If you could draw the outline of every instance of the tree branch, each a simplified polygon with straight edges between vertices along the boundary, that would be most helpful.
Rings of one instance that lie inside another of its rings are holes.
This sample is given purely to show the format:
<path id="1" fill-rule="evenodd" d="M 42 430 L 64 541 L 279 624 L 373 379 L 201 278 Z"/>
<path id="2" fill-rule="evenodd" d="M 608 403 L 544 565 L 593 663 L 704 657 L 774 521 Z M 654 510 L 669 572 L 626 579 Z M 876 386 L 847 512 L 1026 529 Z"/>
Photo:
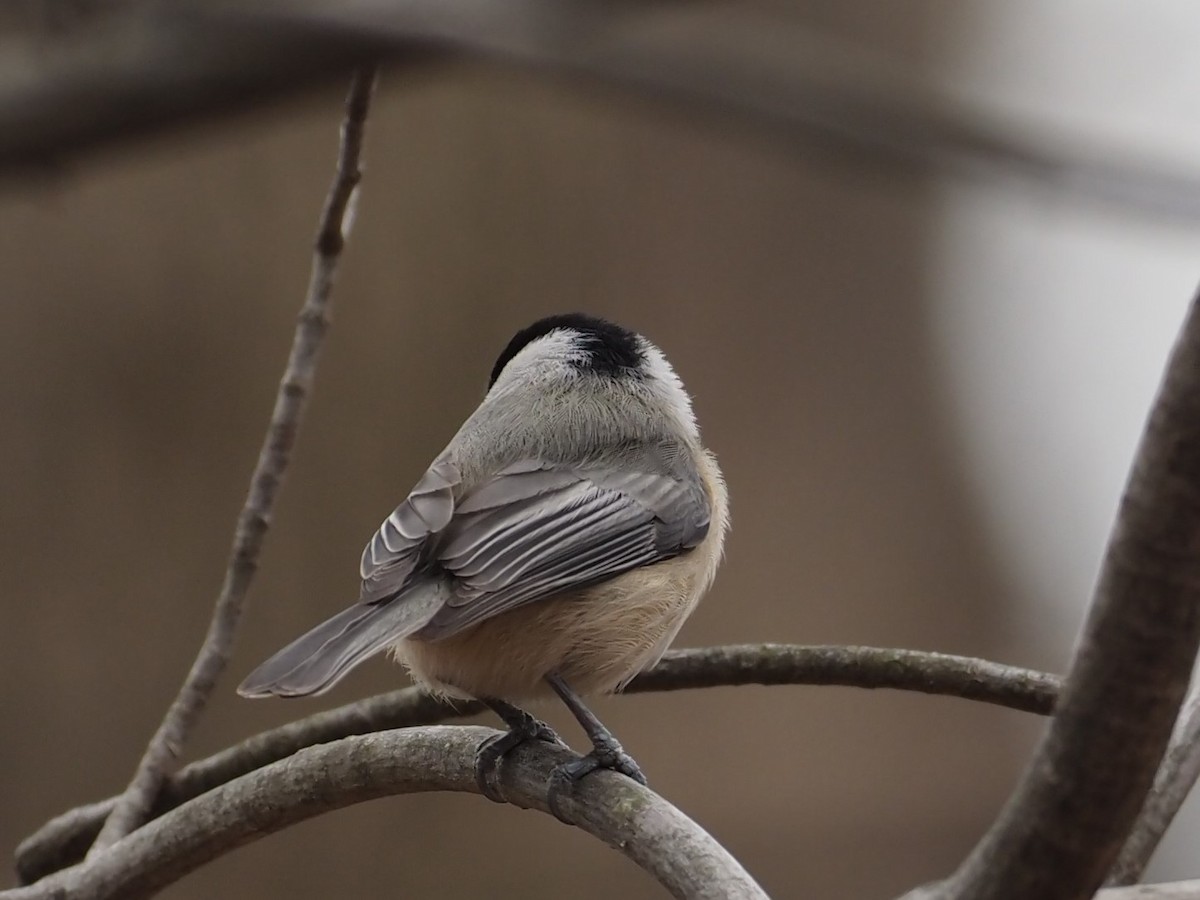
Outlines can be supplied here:
<path id="1" fill-rule="evenodd" d="M 337 170 L 319 221 L 311 278 L 268 429 L 235 532 L 229 564 L 205 640 L 177 696 L 149 744 L 130 783 L 107 818 L 88 855 L 100 853 L 145 822 L 166 777 L 167 768 L 179 754 L 228 661 L 247 592 L 257 568 L 258 558 L 314 378 L 318 353 L 329 324 L 331 290 L 347 227 L 346 212 L 361 177 L 359 162 L 364 125 L 375 80 L 374 68 L 356 72 L 346 104 Z"/>
<path id="2" fill-rule="evenodd" d="M 829 147 L 839 165 L 898 165 L 974 178 L 998 176 L 1119 208 L 1192 221 L 1200 220 L 1200 175 L 1142 158 L 1131 147 L 1103 147 L 1094 135 L 1058 134 L 1023 120 L 960 102 L 875 54 L 822 37 L 785 16 L 749 12 L 743 5 L 669 4 L 647 0 L 612 3 L 563 0 L 313 0 L 276 4 L 253 0 L 159 4 L 140 0 L 122 0 L 120 10 L 52 42 L 9 39 L 0 51 L 0 167 L 41 167 L 71 153 L 216 114 L 226 114 L 285 96 L 342 74 L 359 60 L 383 56 L 404 67 L 467 55 L 545 73 L 567 75 L 667 102 L 673 109 L 715 113 L 784 139 Z"/>
<path id="3" fill-rule="evenodd" d="M 1091 898 L 1109 870 L 1149 791 L 1187 687 L 1200 639 L 1200 445 L 1200 298 L 1193 302 L 1169 363 L 1129 478 L 1076 657 L 1051 724 L 1023 778 L 999 818 L 951 879 L 936 890 L 932 896 L 970 900 Z"/>
<path id="4" fill-rule="evenodd" d="M 1142 809 L 1138 819 L 1106 881 L 1110 885 L 1132 885 L 1140 879 L 1169 826 L 1179 811 L 1200 776 L 1200 691 L 1194 691 L 1185 704 L 1163 761 L 1156 776 L 1154 786 Z"/>
<path id="5" fill-rule="evenodd" d="M 798 684 L 842 686 L 870 689 L 885 688 L 959 697 L 1044 715 L 1052 713 L 1060 682 L 1059 676 L 974 658 L 924 651 L 854 646 L 811 646 L 780 644 L 752 644 L 670 651 L 656 666 L 637 677 L 625 691 L 634 693 L 749 684 L 770 685 Z"/>
<path id="6" fill-rule="evenodd" d="M 354 737 L 308 749 L 208 792 L 136 831 L 101 855 L 32 886 L 0 892 L 0 900 L 39 900 L 64 896 L 77 900 L 144 898 L 224 853 L 300 821 L 357 803 L 397 794 L 444 790 L 475 792 L 474 753 L 481 741 L 499 732 L 472 726 L 430 726 Z M 766 895 L 736 860 L 692 820 L 653 792 L 616 773 L 600 772 L 585 778 L 560 805 L 571 822 L 625 854 L 659 881 L 673 896 L 695 900 L 766 900 Z M 505 796 L 517 807 L 547 811 L 546 789 L 552 768 L 574 757 L 565 749 L 531 741 L 505 758 L 500 775 Z"/>
<path id="7" fill-rule="evenodd" d="M 657 666 L 637 677 L 626 690 L 631 693 L 749 684 L 769 685 L 800 684 L 903 689 L 965 698 L 1044 715 L 1051 713 L 1060 681 L 1056 676 L 982 660 L 934 653 L 878 648 L 762 644 L 670 651 Z M 483 706 L 475 702 L 446 703 L 413 688 L 407 688 L 326 711 L 260 734 L 204 760 L 188 765 L 166 781 L 153 811 L 157 816 L 233 779 L 291 755 L 304 748 L 358 734 L 443 721 L 482 712 Z M 46 823 L 16 849 L 16 868 L 22 884 L 29 884 L 80 860 L 114 801 L 110 799 L 71 810 Z"/>

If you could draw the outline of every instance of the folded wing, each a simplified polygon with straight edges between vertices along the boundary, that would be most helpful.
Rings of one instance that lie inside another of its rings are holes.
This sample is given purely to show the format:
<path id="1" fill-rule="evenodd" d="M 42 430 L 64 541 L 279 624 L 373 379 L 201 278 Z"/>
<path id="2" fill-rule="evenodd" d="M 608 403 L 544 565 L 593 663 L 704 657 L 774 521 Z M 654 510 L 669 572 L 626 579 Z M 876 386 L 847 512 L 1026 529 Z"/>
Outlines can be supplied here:
<path id="1" fill-rule="evenodd" d="M 362 555 L 360 569 L 362 580 L 360 602 L 369 603 L 395 596 L 402 592 L 419 573 L 430 539 L 447 527 L 455 512 L 455 490 L 462 478 L 453 463 L 443 457 L 434 462 L 407 497 L 383 523 L 368 543 Z"/>
<path id="2" fill-rule="evenodd" d="M 526 460 L 509 467 L 461 501 L 435 552 L 438 564 L 455 579 L 455 590 L 446 604 L 419 633 L 422 640 L 446 637 L 507 610 L 564 591 L 599 583 L 633 569 L 673 557 L 701 543 L 709 528 L 709 505 L 704 489 L 689 467 L 679 473 L 668 470 L 662 458 L 623 459 L 613 466 L 567 466 Z"/>
<path id="3" fill-rule="evenodd" d="M 406 500 L 384 522 L 363 551 L 361 600 L 294 641 L 255 670 L 238 689 L 245 696 L 302 696 L 326 691 L 353 667 L 398 640 L 415 634 L 425 641 L 448 637 L 502 612 L 565 591 L 602 582 L 632 569 L 674 557 L 700 544 L 709 529 L 709 501 L 702 484 L 676 444 L 663 443 L 623 455 L 610 464 L 570 465 L 534 460 L 518 461 L 455 500 L 462 478 L 446 458 L 434 463 Z"/>

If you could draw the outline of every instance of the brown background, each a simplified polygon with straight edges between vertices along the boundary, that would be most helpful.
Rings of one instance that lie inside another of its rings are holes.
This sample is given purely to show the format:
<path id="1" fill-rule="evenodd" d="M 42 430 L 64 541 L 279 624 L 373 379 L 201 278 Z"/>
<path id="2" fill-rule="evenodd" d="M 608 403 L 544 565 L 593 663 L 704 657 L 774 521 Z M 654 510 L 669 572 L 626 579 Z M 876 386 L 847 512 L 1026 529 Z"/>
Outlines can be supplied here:
<path id="1" fill-rule="evenodd" d="M 929 345 L 927 241 L 936 212 L 936 184 L 899 173 L 869 172 L 817 152 L 490 68 L 465 66 L 385 81 L 369 131 L 367 182 L 337 291 L 337 314 L 309 414 L 256 581 L 234 664 L 187 754 L 191 759 L 281 722 L 400 683 L 401 671 L 373 662 L 319 701 L 247 703 L 231 687 L 266 654 L 354 596 L 360 546 L 479 399 L 495 355 L 515 330 L 543 313 L 580 309 L 612 317 L 651 336 L 666 351 L 694 395 L 707 442 L 719 455 L 733 494 L 733 529 L 719 583 L 681 635 L 680 646 L 761 640 L 896 645 L 1054 664 L 1009 646 L 1008 588 L 989 555 L 962 474 Z M 331 170 L 341 89 L 250 117 L 111 152 L 46 182 L 1 185 L 0 250 L 6 297 L 0 305 L 1 651 L 0 846 L 9 848 L 53 813 L 119 790 L 184 674 L 205 628 L 309 270 L 308 242 Z M 947 872 L 986 827 L 1013 780 L 1037 726 L 1017 713 L 921 696 L 800 687 L 731 689 L 600 701 L 598 709 L 665 795 L 716 833 L 776 897 L 883 897 Z M 458 795 L 385 800 L 324 817 L 242 850 L 175 885 L 166 897 L 655 897 L 656 887 L 620 855 L 546 817 Z M 953 33 L 952 4 L 829 3 L 803 5 L 812 26 L 887 47 L 918 68 L 933 67 Z M 576 730 L 554 709 L 548 716 L 577 740 Z"/>

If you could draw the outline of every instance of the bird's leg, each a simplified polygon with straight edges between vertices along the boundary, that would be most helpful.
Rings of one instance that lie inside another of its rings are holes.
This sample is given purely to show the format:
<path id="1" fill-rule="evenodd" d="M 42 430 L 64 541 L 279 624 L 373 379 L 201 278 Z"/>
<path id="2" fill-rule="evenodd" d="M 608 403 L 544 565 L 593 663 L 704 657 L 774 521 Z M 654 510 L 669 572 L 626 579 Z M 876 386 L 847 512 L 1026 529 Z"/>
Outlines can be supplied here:
<path id="1" fill-rule="evenodd" d="M 566 705 L 585 731 L 593 746 L 592 751 L 586 755 L 558 766 L 551 775 L 548 798 L 550 809 L 560 820 L 567 822 L 560 810 L 557 796 L 585 776 L 598 769 L 610 769 L 621 773 L 643 785 L 648 781 L 633 758 L 627 754 L 617 740 L 558 674 L 549 674 L 545 679 Z"/>
<path id="2" fill-rule="evenodd" d="M 498 768 L 503 757 L 515 747 L 528 740 L 540 740 L 559 745 L 564 745 L 554 731 L 546 724 L 520 708 L 501 700 L 493 698 L 481 698 L 482 702 L 494 711 L 507 725 L 509 729 L 506 733 L 487 739 L 477 748 L 475 756 L 475 778 L 482 794 L 495 802 L 506 802 L 496 786 L 499 780 Z"/>

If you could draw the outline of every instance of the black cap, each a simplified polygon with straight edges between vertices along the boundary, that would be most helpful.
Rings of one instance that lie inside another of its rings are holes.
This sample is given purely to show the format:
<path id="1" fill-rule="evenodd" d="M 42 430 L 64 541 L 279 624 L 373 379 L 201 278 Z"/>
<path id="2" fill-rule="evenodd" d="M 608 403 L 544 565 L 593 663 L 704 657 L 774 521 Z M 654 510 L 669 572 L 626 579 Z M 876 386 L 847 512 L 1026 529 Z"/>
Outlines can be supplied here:
<path id="1" fill-rule="evenodd" d="M 636 334 L 612 322 L 579 313 L 569 313 L 543 318 L 518 332 L 510 341 L 495 363 L 489 382 L 489 388 L 494 384 L 507 364 L 529 343 L 554 331 L 569 330 L 579 334 L 578 346 L 584 353 L 582 358 L 573 361 L 580 369 L 609 376 L 636 374 L 645 358 Z"/>

